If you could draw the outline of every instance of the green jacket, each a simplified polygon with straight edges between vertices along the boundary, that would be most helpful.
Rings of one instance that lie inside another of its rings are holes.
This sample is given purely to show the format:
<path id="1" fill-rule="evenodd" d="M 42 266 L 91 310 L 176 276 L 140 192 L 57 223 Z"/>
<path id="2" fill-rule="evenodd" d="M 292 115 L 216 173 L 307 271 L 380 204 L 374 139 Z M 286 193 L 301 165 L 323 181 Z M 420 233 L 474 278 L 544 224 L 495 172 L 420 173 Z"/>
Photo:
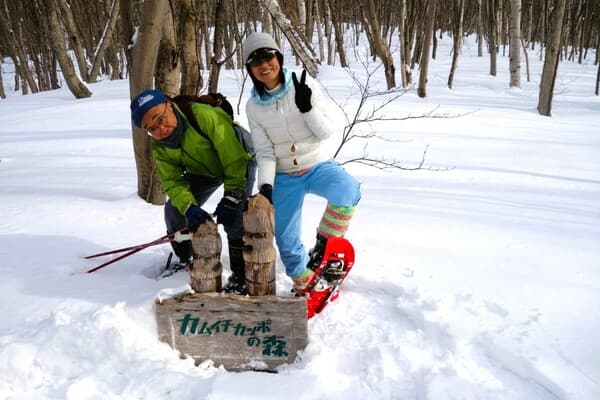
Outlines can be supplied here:
<path id="1" fill-rule="evenodd" d="M 203 136 L 195 130 L 187 120 L 184 115 L 173 102 L 174 107 L 185 122 L 185 128 L 180 148 L 175 149 L 166 147 L 156 140 L 152 139 L 152 154 L 156 162 L 158 175 L 164 190 L 174 206 L 184 215 L 189 204 L 198 205 L 191 191 L 189 183 L 183 176 L 184 168 L 192 174 L 219 178 L 223 181 L 225 190 L 246 190 L 246 183 L 247 163 L 251 157 L 236 138 L 230 117 L 222 109 L 205 104 L 198 103 L 192 104 L 192 111 L 196 117 L 198 125 L 209 139 Z"/>

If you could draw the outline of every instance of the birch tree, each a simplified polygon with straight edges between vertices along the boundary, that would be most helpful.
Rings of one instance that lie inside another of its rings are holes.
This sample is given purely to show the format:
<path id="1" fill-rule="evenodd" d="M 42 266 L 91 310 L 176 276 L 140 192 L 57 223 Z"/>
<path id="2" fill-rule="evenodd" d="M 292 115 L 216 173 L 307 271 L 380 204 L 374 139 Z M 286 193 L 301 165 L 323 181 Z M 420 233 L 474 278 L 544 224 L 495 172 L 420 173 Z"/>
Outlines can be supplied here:
<path id="1" fill-rule="evenodd" d="M 215 13 L 214 32 L 212 56 L 210 59 L 210 66 L 211 64 L 208 87 L 209 92 L 217 92 L 220 70 L 223 63 L 221 59 L 223 48 L 223 35 L 225 27 L 225 5 L 223 0 L 216 0 L 215 7 Z"/>
<path id="2" fill-rule="evenodd" d="M 1 61 L 0 64 L 0 99 L 5 99 L 6 97 L 5 90 L 4 90 L 2 74 L 2 70 Z M 1 60 L 1 56 L 0 58 Z"/>
<path id="3" fill-rule="evenodd" d="M 426 88 L 431 46 L 434 33 L 435 16 L 436 12 L 437 0 L 428 0 L 425 28 L 422 55 L 420 66 L 420 71 L 418 88 L 417 92 L 419 97 L 423 98 L 426 97 Z"/>
<path id="4" fill-rule="evenodd" d="M 54 0 L 46 0 L 46 5 L 48 16 L 48 23 L 52 49 L 57 59 L 62 71 L 66 83 L 73 95 L 77 98 L 83 98 L 90 97 L 91 93 L 76 73 L 74 66 L 67 53 L 67 49 L 63 30 L 59 20 L 59 15 L 58 6 Z"/>
<path id="5" fill-rule="evenodd" d="M 76 58 L 80 75 L 84 81 L 89 82 L 88 75 L 88 69 L 87 60 L 84 53 L 82 42 L 82 36 L 80 33 L 76 23 L 70 6 L 66 0 L 56 0 L 60 10 L 60 14 L 66 30 L 68 34 L 69 42 L 71 44 L 71 48 Z"/>
<path id="6" fill-rule="evenodd" d="M 120 12 L 120 5 L 119 0 L 112 0 L 112 3 L 109 16 L 102 34 L 100 38 L 95 51 L 91 69 L 88 75 L 88 82 L 96 82 L 100 70 L 101 64 L 107 50 L 112 43 L 112 38 L 114 34 Z"/>
<path id="7" fill-rule="evenodd" d="M 314 52 L 311 46 L 307 45 L 301 32 L 294 28 L 290 21 L 283 12 L 281 8 L 276 0 L 259 0 L 268 11 L 277 23 L 277 24 L 290 43 L 296 54 L 302 62 L 305 68 L 312 77 L 317 76 L 319 61 Z"/>
<path id="8" fill-rule="evenodd" d="M 521 87 L 520 78 L 520 74 L 521 70 L 520 61 L 521 33 L 520 29 L 521 23 L 521 0 L 511 0 L 510 19 L 510 48 L 509 52 L 510 64 L 510 87 Z"/>
<path id="9" fill-rule="evenodd" d="M 497 30 L 496 7 L 496 0 L 489 0 L 487 3 L 488 31 L 488 39 L 490 59 L 490 75 L 496 76 L 497 72 Z"/>
<path id="10" fill-rule="evenodd" d="M 162 24 L 168 12 L 169 3 L 162 0 L 146 0 L 143 5 L 141 23 L 133 49 L 132 62 L 129 82 L 131 99 L 143 90 L 154 88 L 154 73 L 157 61 L 158 50 L 161 38 Z M 132 122 L 132 131 L 134 155 L 136 163 L 138 194 L 144 200 L 152 204 L 164 204 L 165 198 L 156 172 L 154 160 L 151 155 L 151 141 L 142 128 L 135 127 Z"/>
<path id="11" fill-rule="evenodd" d="M 199 66 L 199 59 L 200 39 L 196 13 L 197 5 L 195 0 L 181 0 L 181 32 L 178 37 L 179 45 L 181 49 L 181 64 L 182 72 L 180 93 L 188 95 L 197 95 L 203 84 L 202 77 Z"/>
<path id="12" fill-rule="evenodd" d="M 460 54 L 462 46 L 463 32 L 464 3 L 464 0 L 453 0 L 453 47 L 452 60 L 447 86 L 452 90 L 454 76 L 457 66 L 458 62 L 458 58 Z"/>
<path id="13" fill-rule="evenodd" d="M 400 0 L 399 5 L 400 9 L 398 26 L 399 25 L 398 39 L 399 43 L 399 49 L 400 71 L 401 81 L 403 87 L 407 87 L 409 82 L 408 83 L 407 68 L 408 64 L 406 58 L 406 52 L 405 48 L 406 44 L 406 0 Z"/>
<path id="14" fill-rule="evenodd" d="M 367 22 L 366 27 L 370 32 L 371 44 L 374 49 L 376 54 L 382 60 L 388 90 L 396 86 L 395 77 L 395 69 L 390 50 L 381 34 L 381 27 L 375 7 L 374 0 L 362 0 L 364 14 Z"/>
<path id="15" fill-rule="evenodd" d="M 554 0 L 554 7 L 550 16 L 549 26 L 552 27 L 549 35 L 541 80 L 540 84 L 539 99 L 537 108 L 540 114 L 546 116 L 551 116 L 552 101 L 554 88 L 558 66 L 560 47 L 562 32 L 562 23 L 564 15 L 566 0 Z"/>
<path id="16" fill-rule="evenodd" d="M 179 52 L 178 47 L 177 34 L 175 30 L 174 21 L 179 19 L 179 8 L 167 7 L 161 23 L 159 26 L 160 32 L 160 41 L 156 61 L 156 67 L 154 73 L 155 87 L 170 96 L 174 96 L 179 93 L 180 85 L 180 73 L 181 69 Z M 177 11 L 177 15 L 173 15 L 173 11 Z"/>
<path id="17" fill-rule="evenodd" d="M 20 24 L 23 24 L 23 19 L 14 8 L 10 8 L 9 5 L 13 7 L 19 2 L 4 2 L 3 7 L 0 8 L 0 30 L 3 39 L 9 49 L 9 55 L 13 61 L 16 70 L 15 81 L 15 88 L 17 91 L 21 83 L 22 94 L 27 94 L 29 88 L 33 94 L 39 92 L 39 88 L 28 63 L 28 56 L 26 53 L 26 47 L 23 42 L 24 38 L 17 33 L 21 31 Z"/>

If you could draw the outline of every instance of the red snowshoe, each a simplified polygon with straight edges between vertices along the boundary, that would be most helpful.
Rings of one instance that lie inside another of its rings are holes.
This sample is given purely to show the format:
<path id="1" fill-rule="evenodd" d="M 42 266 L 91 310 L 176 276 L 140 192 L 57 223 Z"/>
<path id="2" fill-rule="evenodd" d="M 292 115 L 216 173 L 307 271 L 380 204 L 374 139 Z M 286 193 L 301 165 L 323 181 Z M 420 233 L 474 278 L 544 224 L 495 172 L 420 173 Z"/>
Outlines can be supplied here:
<path id="1" fill-rule="evenodd" d="M 332 237 L 327 240 L 323 257 L 319 265 L 315 268 L 315 272 L 307 286 L 304 290 L 297 292 L 298 296 L 307 296 L 307 314 L 308 319 L 312 318 L 315 314 L 319 314 L 326 306 L 330 302 L 338 299 L 340 286 L 347 276 L 354 264 L 354 249 L 351 243 L 343 237 Z"/>

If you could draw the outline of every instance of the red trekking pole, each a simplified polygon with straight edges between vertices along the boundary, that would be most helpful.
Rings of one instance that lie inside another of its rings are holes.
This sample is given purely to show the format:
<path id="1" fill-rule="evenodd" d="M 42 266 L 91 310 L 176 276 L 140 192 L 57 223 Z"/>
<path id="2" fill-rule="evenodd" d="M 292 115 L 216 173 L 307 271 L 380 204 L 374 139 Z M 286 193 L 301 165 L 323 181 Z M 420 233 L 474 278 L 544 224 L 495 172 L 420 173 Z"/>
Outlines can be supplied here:
<path id="1" fill-rule="evenodd" d="M 87 271 L 87 273 L 92 273 L 113 263 L 127 257 L 140 251 L 146 248 L 156 245 L 169 242 L 172 239 L 178 234 L 187 229 L 187 226 L 173 233 L 164 236 L 152 241 L 142 244 L 118 249 L 95 254 L 90 255 L 83 258 L 89 259 L 93 258 L 122 252 L 127 252 L 113 259 L 106 262 Z"/>

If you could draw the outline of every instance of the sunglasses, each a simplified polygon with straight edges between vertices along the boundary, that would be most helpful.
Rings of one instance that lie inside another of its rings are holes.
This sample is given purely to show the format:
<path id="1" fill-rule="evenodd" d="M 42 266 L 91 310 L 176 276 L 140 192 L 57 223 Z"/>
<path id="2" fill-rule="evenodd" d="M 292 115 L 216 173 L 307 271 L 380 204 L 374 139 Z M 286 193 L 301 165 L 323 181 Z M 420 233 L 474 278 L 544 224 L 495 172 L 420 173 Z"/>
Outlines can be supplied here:
<path id="1" fill-rule="evenodd" d="M 273 59 L 276 55 L 278 51 L 271 49 L 258 49 L 251 54 L 246 63 L 249 67 L 256 67 L 260 65 L 264 62 L 267 62 Z"/>

